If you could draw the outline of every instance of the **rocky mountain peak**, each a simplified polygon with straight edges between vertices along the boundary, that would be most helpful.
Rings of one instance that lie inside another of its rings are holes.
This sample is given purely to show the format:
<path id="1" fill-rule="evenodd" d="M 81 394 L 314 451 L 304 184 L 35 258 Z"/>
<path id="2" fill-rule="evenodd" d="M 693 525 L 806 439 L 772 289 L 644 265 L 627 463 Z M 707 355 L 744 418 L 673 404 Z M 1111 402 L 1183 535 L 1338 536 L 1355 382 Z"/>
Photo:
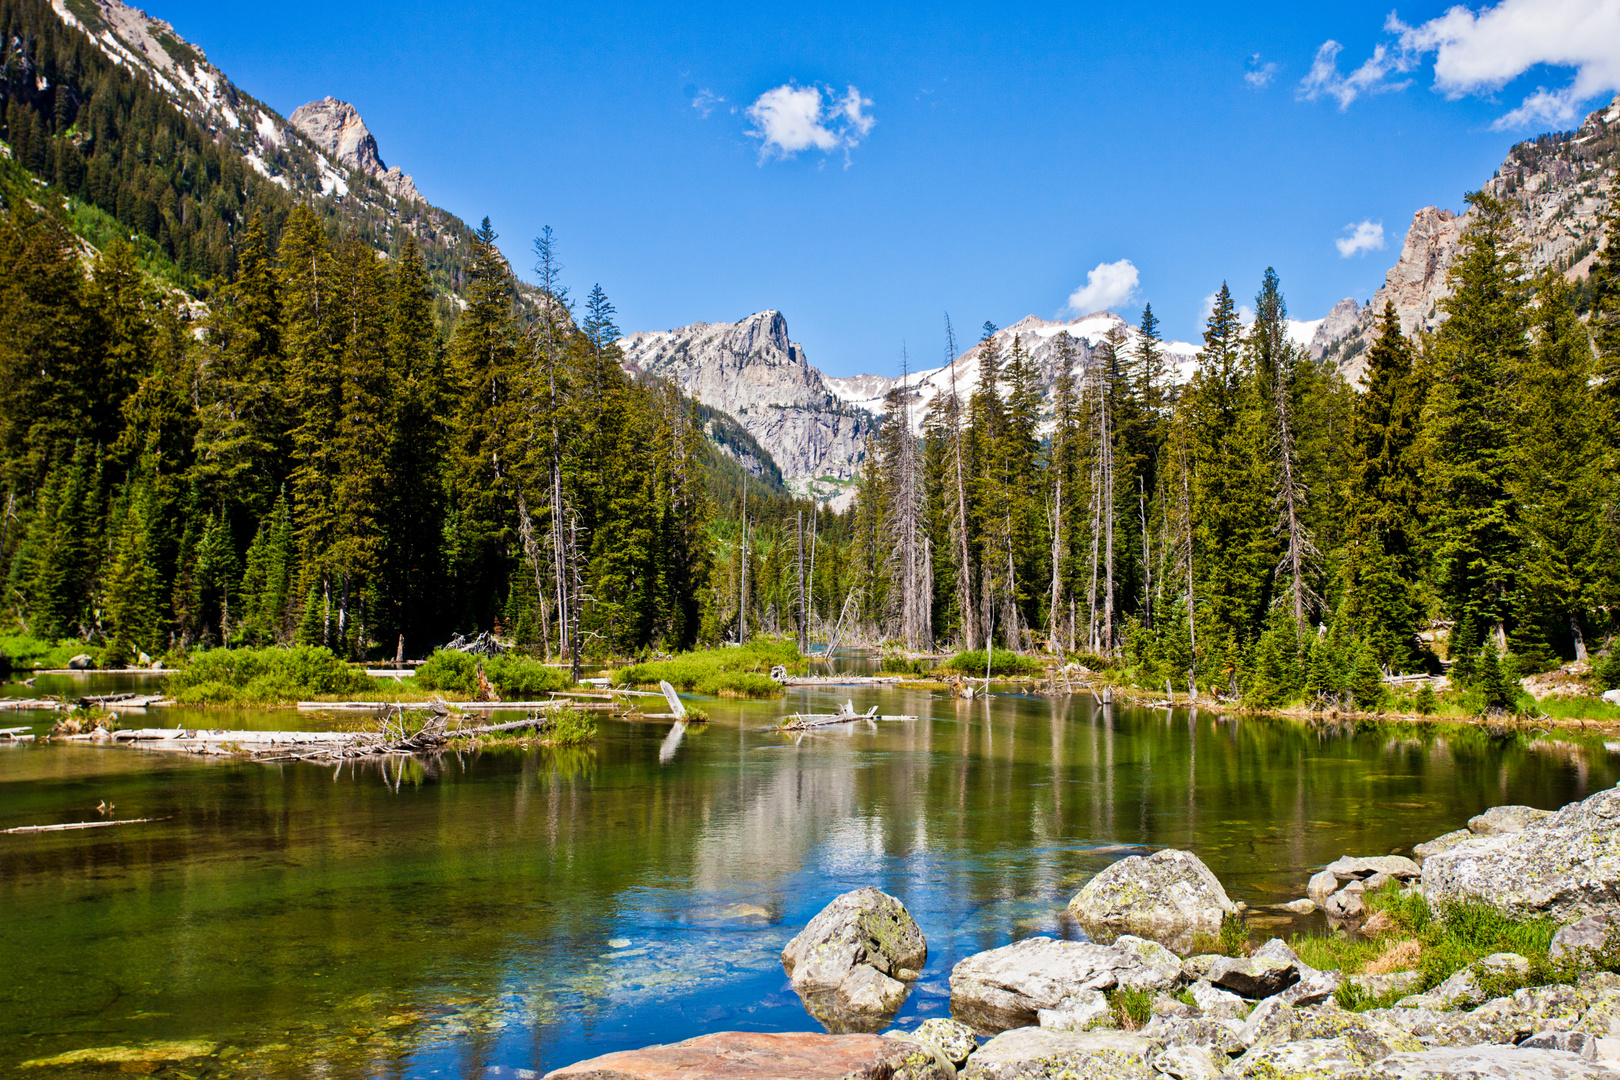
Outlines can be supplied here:
<path id="1" fill-rule="evenodd" d="M 347 167 L 376 178 L 397 198 L 422 199 L 411 178 L 396 167 L 388 168 L 382 160 L 376 140 L 353 105 L 329 96 L 300 106 L 289 117 L 289 122 L 324 153 Z"/>

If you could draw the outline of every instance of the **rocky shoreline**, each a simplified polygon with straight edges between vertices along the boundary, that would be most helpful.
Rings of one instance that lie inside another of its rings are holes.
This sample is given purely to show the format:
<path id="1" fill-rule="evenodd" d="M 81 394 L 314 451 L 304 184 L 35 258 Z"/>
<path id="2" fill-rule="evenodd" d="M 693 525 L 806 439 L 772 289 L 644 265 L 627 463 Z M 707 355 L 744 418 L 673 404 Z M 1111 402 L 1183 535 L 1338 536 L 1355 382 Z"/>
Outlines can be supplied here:
<path id="1" fill-rule="evenodd" d="M 912 1031 L 877 1032 L 892 1020 L 927 960 L 926 938 L 900 900 L 869 887 L 835 898 L 782 952 L 792 986 L 830 1033 L 723 1032 L 583 1061 L 547 1074 L 559 1080 L 661 1080 L 666 1077 L 829 1078 L 879 1080 L 1335 1080 L 1366 1077 L 1381 1080 L 1620 1078 L 1620 789 L 1609 789 L 1553 812 L 1526 807 L 1495 807 L 1454 832 L 1416 846 L 1413 859 L 1394 855 L 1340 858 L 1312 877 L 1297 910 L 1319 905 L 1342 933 L 1365 936 L 1379 932 L 1378 897 L 1420 901 L 1439 919 L 1469 908 L 1557 929 L 1543 957 L 1494 952 L 1438 978 L 1433 964 L 1362 973 L 1314 968 L 1276 937 L 1241 956 L 1211 950 L 1240 909 L 1197 855 L 1173 849 L 1122 859 L 1095 875 L 1070 902 L 1069 912 L 1094 940 L 1082 942 L 1032 937 L 958 961 L 950 976 L 952 1019 L 931 1018 Z"/>

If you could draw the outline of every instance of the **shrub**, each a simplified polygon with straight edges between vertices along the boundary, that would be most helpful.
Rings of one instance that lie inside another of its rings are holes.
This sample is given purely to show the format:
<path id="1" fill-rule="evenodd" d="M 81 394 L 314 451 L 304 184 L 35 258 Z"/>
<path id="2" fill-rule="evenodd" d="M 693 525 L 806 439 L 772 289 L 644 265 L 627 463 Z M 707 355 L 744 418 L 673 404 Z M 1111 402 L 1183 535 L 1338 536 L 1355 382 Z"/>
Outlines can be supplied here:
<path id="1" fill-rule="evenodd" d="M 570 686 L 570 679 L 560 670 L 527 657 L 505 655 L 482 659 L 469 653 L 442 649 L 436 651 L 418 668 L 414 677 L 416 686 L 423 690 L 448 692 L 471 697 L 477 692 L 477 667 L 483 662 L 486 677 L 502 698 L 509 700 L 529 700 Z"/>
<path id="2" fill-rule="evenodd" d="M 1008 677 L 1038 675 L 1044 671 L 1046 664 L 1041 658 L 1021 655 L 1008 650 L 994 649 L 990 659 L 990 674 Z M 987 657 L 984 649 L 958 653 L 939 666 L 939 671 L 984 678 Z"/>
<path id="3" fill-rule="evenodd" d="M 546 741 L 557 746 L 576 746 L 594 742 L 597 734 L 597 723 L 595 717 L 584 711 L 573 709 L 560 709 L 555 713 L 544 732 Z"/>
<path id="4" fill-rule="evenodd" d="M 282 704 L 324 696 L 363 693 L 375 688 L 372 679 L 322 646 L 300 646 L 233 649 L 219 648 L 193 653 L 185 667 L 176 671 L 168 680 L 168 690 L 183 704 Z"/>
<path id="5" fill-rule="evenodd" d="M 792 642 L 756 640 L 739 647 L 689 651 L 663 660 L 643 662 L 622 668 L 618 677 L 623 684 L 655 689 L 660 681 L 667 681 L 678 690 L 699 694 L 747 697 L 766 697 L 778 695 L 783 688 L 768 676 L 772 668 L 781 665 L 794 675 L 808 671 L 808 664 Z"/>
<path id="6" fill-rule="evenodd" d="M 878 669 L 880 675 L 901 675 L 917 677 L 927 676 L 932 670 L 932 664 L 928 659 L 910 658 L 890 654 L 881 658 Z"/>
<path id="7" fill-rule="evenodd" d="M 1137 1030 L 1146 1025 L 1151 1018 L 1152 1010 L 1153 992 L 1147 990 L 1118 987 L 1107 992 L 1107 998 L 1117 1026 L 1126 1030 Z"/>
<path id="8" fill-rule="evenodd" d="M 73 656 L 87 651 L 84 642 L 72 638 L 60 639 L 54 643 L 30 634 L 20 633 L 0 636 L 0 671 L 65 668 L 69 659 Z"/>

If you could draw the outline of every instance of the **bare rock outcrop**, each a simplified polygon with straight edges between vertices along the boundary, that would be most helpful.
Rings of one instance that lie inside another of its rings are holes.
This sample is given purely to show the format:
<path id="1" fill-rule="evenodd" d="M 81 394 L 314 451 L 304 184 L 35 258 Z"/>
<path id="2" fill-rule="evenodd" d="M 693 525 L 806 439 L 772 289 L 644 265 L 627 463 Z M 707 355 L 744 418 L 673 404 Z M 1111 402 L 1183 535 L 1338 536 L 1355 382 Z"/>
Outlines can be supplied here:
<path id="1" fill-rule="evenodd" d="M 390 168 L 382 161 L 376 140 L 353 105 L 330 97 L 299 106 L 288 120 L 319 149 L 343 165 L 379 180 L 387 190 L 398 199 L 422 200 L 411 178 L 396 167 Z"/>

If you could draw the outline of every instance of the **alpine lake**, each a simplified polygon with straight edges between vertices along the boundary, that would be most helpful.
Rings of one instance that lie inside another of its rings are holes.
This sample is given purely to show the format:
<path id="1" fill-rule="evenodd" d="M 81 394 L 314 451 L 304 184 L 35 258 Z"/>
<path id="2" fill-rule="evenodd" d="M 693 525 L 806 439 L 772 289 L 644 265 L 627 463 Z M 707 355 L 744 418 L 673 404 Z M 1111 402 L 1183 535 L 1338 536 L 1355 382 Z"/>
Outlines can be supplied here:
<path id="1" fill-rule="evenodd" d="M 1561 730 L 1496 738 L 1477 726 L 1399 723 L 1328 730 L 1300 722 L 1005 692 L 971 701 L 904 688 L 797 688 L 772 701 L 702 700 L 712 720 L 676 733 L 668 720 L 601 719 L 594 749 L 505 748 L 338 766 L 199 758 L 83 744 L 29 743 L 0 745 L 0 828 L 94 820 L 105 802 L 114 817 L 164 820 L 107 828 L 0 836 L 0 1074 L 53 1078 L 138 1073 L 177 1077 L 532 1077 L 585 1057 L 723 1030 L 822 1030 L 789 986 L 778 953 L 835 894 L 872 884 L 903 899 L 929 938 L 928 965 L 893 1023 L 903 1029 L 949 1012 L 949 970 L 962 957 L 1034 934 L 1084 938 L 1064 908 L 1081 885 L 1111 860 L 1165 846 L 1195 851 L 1248 910 L 1255 937 L 1327 932 L 1321 918 L 1279 911 L 1329 859 L 1407 850 L 1494 804 L 1557 807 L 1620 781 L 1620 744 Z M 271 729 L 354 725 L 355 719 L 282 710 L 160 709 L 123 725 Z M 844 700 L 919 719 L 784 733 L 772 729 L 789 712 L 833 712 Z M 6 695 L 103 693 L 155 685 L 148 675 L 41 676 L 32 690 L 9 684 Z M 48 732 L 52 714 L 5 712 L 0 724 Z M 843 672 L 870 666 L 850 657 L 832 663 Z"/>

